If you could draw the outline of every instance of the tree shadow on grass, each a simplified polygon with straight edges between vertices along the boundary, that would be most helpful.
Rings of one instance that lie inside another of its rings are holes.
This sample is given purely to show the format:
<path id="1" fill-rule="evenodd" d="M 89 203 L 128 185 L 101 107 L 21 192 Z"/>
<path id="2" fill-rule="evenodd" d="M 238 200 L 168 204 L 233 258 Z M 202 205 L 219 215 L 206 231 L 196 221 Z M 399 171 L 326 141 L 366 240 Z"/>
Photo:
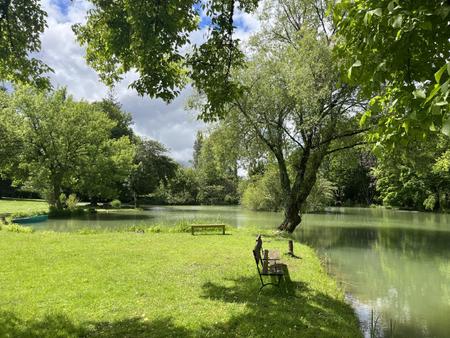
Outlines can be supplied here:
<path id="1" fill-rule="evenodd" d="M 168 317 L 147 321 L 139 317 L 122 319 L 123 320 L 97 322 L 93 321 L 83 322 L 75 322 L 60 313 L 33 320 L 25 320 L 10 312 L 0 311 L 0 338 L 7 337 L 31 338 L 44 337 L 187 337 L 291 337 L 356 337 L 360 336 L 355 316 L 350 306 L 344 302 L 310 289 L 306 283 L 290 281 L 289 270 L 285 270 L 285 278 L 279 287 L 267 286 L 258 294 L 259 286 L 258 275 L 233 279 L 226 279 L 220 283 L 206 282 L 202 287 L 202 298 L 218 302 L 218 308 L 235 304 L 236 314 L 212 325 L 191 329 L 176 324 L 174 318 Z"/>
<path id="2" fill-rule="evenodd" d="M 236 303 L 245 304 L 247 310 L 245 314 L 236 316 L 221 324 L 216 324 L 212 332 L 234 335 L 239 335 L 243 332 L 249 332 L 249 336 L 268 337 L 286 336 L 291 337 L 357 337 L 361 335 L 358 326 L 357 320 L 350 306 L 346 303 L 319 292 L 310 289 L 306 283 L 290 281 L 289 275 L 279 286 L 265 286 L 259 294 L 258 276 L 253 277 L 243 277 L 232 280 L 227 280 L 227 285 L 232 284 L 232 287 L 208 282 L 203 285 L 203 297 L 227 303 Z"/>
<path id="3" fill-rule="evenodd" d="M 10 312 L 0 312 L 0 337 L 28 338 L 57 337 L 131 337 L 189 337 L 193 336 L 192 332 L 180 326 L 176 326 L 171 318 L 165 318 L 152 321 L 145 321 L 141 318 L 129 318 L 121 320 L 108 322 L 93 322 L 75 323 L 62 314 L 50 315 L 38 320 L 23 320 L 19 318 L 14 314 Z"/>

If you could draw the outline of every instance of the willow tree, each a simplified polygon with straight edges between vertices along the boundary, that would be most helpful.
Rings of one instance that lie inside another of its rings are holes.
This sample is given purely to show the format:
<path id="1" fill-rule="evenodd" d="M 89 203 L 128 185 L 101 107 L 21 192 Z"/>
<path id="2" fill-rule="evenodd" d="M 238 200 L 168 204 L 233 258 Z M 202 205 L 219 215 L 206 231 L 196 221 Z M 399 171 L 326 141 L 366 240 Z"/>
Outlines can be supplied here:
<path id="1" fill-rule="evenodd" d="M 325 16 L 325 3 L 318 1 L 300 1 L 281 0 L 273 3 L 263 12 L 270 13 L 263 18 L 266 28 L 251 39 L 247 68 L 236 72 L 234 79 L 242 90 L 229 106 L 230 111 L 240 118 L 240 124 L 246 128 L 249 139 L 257 138 L 275 158 L 278 165 L 279 176 L 284 198 L 284 220 L 279 226 L 280 230 L 291 232 L 301 223 L 301 211 L 316 181 L 318 171 L 324 157 L 332 153 L 364 142 L 355 140 L 355 136 L 366 131 L 359 128 L 359 110 L 361 104 L 356 97 L 356 89 L 341 84 L 338 68 L 340 61 L 333 53 L 333 37 L 329 30 L 332 26 Z M 210 110 L 204 113 L 214 114 Z"/>

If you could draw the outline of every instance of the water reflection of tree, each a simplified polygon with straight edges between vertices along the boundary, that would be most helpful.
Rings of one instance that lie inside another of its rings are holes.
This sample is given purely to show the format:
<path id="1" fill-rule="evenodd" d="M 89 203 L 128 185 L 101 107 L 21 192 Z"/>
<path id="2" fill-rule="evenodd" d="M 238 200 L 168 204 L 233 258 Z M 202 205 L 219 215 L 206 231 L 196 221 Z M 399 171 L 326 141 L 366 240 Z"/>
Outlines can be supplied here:
<path id="1" fill-rule="evenodd" d="M 362 301 L 378 309 L 384 318 L 395 320 L 395 336 L 404 337 L 425 336 L 446 337 L 450 331 L 450 275 L 449 252 L 450 232 L 399 228 L 356 228 L 316 227 L 299 231 L 297 235 L 298 239 L 326 252 L 340 276 L 348 283 L 350 290 Z"/>

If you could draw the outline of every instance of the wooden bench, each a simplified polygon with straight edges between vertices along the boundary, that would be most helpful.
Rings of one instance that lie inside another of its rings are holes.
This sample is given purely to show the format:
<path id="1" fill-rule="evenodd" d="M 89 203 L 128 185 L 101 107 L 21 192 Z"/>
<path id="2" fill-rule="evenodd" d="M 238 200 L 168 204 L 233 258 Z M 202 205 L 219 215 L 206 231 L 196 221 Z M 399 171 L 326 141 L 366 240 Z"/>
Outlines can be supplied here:
<path id="1" fill-rule="evenodd" d="M 264 250 L 263 248 L 263 244 L 261 235 L 258 235 L 256 239 L 256 244 L 259 244 L 260 249 L 260 253 L 261 257 L 265 257 L 266 256 L 271 260 L 280 260 L 280 255 L 279 251 L 275 250 Z"/>
<path id="2" fill-rule="evenodd" d="M 222 230 L 222 234 L 225 235 L 225 224 L 194 224 L 196 225 L 191 225 L 191 232 L 193 236 L 195 234 L 195 230 L 214 229 L 220 229 Z"/>
<path id="3" fill-rule="evenodd" d="M 258 273 L 260 278 L 261 284 L 259 291 L 264 287 L 268 285 L 274 285 L 279 286 L 281 279 L 284 275 L 284 271 L 285 265 L 279 262 L 279 256 L 278 252 L 274 251 L 272 253 L 272 257 L 278 256 L 278 258 L 270 258 L 270 254 L 269 250 L 262 250 L 262 240 L 260 236 L 258 236 L 253 252 L 257 268 Z M 279 279 L 277 283 L 271 283 L 273 282 L 265 283 L 263 277 L 264 276 L 275 276 Z"/>

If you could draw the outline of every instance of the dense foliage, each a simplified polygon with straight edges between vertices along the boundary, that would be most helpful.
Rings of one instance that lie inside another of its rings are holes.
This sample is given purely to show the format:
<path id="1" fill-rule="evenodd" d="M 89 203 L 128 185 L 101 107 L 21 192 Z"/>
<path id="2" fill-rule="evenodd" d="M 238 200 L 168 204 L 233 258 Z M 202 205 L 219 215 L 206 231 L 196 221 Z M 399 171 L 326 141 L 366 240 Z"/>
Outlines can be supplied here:
<path id="1" fill-rule="evenodd" d="M 136 147 L 136 154 L 134 158 L 134 167 L 130 174 L 129 181 L 129 188 L 132 194 L 135 206 L 137 204 L 139 195 L 144 195 L 152 193 L 158 188 L 160 184 L 167 184 L 168 180 L 174 177 L 178 166 L 167 154 L 167 149 L 160 143 L 154 140 L 138 139 Z"/>
<path id="2" fill-rule="evenodd" d="M 42 62 L 33 57 L 30 57 L 31 54 L 39 51 L 41 46 L 40 39 L 40 35 L 44 30 L 46 26 L 46 19 L 47 13 L 43 11 L 39 0 L 2 0 L 0 3 L 0 80 L 27 83 L 32 83 L 38 86 L 48 86 L 50 81 L 42 76 L 51 69 Z"/>
<path id="3" fill-rule="evenodd" d="M 370 99 L 370 108 L 364 116 L 363 120 L 374 118 L 378 121 L 379 130 L 371 136 L 375 139 L 381 141 L 386 145 L 391 145 L 410 135 L 415 136 L 442 128 L 445 133 L 450 133 L 449 106 L 448 97 L 450 93 L 450 2 L 443 0 L 398 1 L 394 0 L 345 0 L 338 3 L 332 12 L 338 29 L 340 53 L 352 56 L 341 68 L 352 83 L 356 83 L 361 87 L 363 95 Z"/>
<path id="4" fill-rule="evenodd" d="M 448 149 L 450 142 L 446 136 L 441 134 L 427 138 L 427 142 L 419 141 L 412 142 L 402 147 L 397 147 L 394 151 L 383 156 L 379 156 L 378 163 L 373 172 L 377 179 L 376 183 L 377 189 L 380 193 L 381 202 L 386 205 L 418 210 L 440 210 L 445 211 L 449 209 L 450 203 L 450 180 L 449 153 Z"/>
<path id="5" fill-rule="evenodd" d="M 51 205 L 62 209 L 60 195 L 65 188 L 93 197 L 101 194 L 110 199 L 118 193 L 114 188 L 115 183 L 125 179 L 131 167 L 134 150 L 127 136 L 111 140 L 110 133 L 115 123 L 89 103 L 74 101 L 63 89 L 52 92 L 43 92 L 30 87 L 19 87 L 12 94 L 2 93 L 3 106 L 0 113 L 4 120 L 14 119 L 16 123 L 8 125 L 8 133 L 16 141 L 15 154 L 9 158 L 9 173 L 15 180 L 40 192 L 47 197 Z"/>
<path id="6" fill-rule="evenodd" d="M 256 8 L 258 0 L 218 0 L 206 1 L 196 0 L 154 1 L 123 0 L 111 2 L 91 0 L 93 7 L 88 14 L 87 22 L 82 25 L 75 25 L 74 30 L 80 42 L 87 46 L 86 60 L 97 71 L 104 82 L 111 85 L 121 79 L 122 75 L 131 70 L 136 70 L 140 77 L 130 84 L 139 94 L 162 98 L 167 101 L 172 100 L 187 83 L 189 77 L 195 86 L 206 93 L 211 105 L 218 108 L 234 94 L 235 87 L 229 80 L 229 73 L 232 68 L 242 63 L 244 56 L 238 46 L 238 42 L 233 35 L 235 27 L 233 23 L 235 11 L 250 12 Z M 191 33 L 205 28 L 209 31 L 204 41 L 195 45 L 191 40 Z"/>

